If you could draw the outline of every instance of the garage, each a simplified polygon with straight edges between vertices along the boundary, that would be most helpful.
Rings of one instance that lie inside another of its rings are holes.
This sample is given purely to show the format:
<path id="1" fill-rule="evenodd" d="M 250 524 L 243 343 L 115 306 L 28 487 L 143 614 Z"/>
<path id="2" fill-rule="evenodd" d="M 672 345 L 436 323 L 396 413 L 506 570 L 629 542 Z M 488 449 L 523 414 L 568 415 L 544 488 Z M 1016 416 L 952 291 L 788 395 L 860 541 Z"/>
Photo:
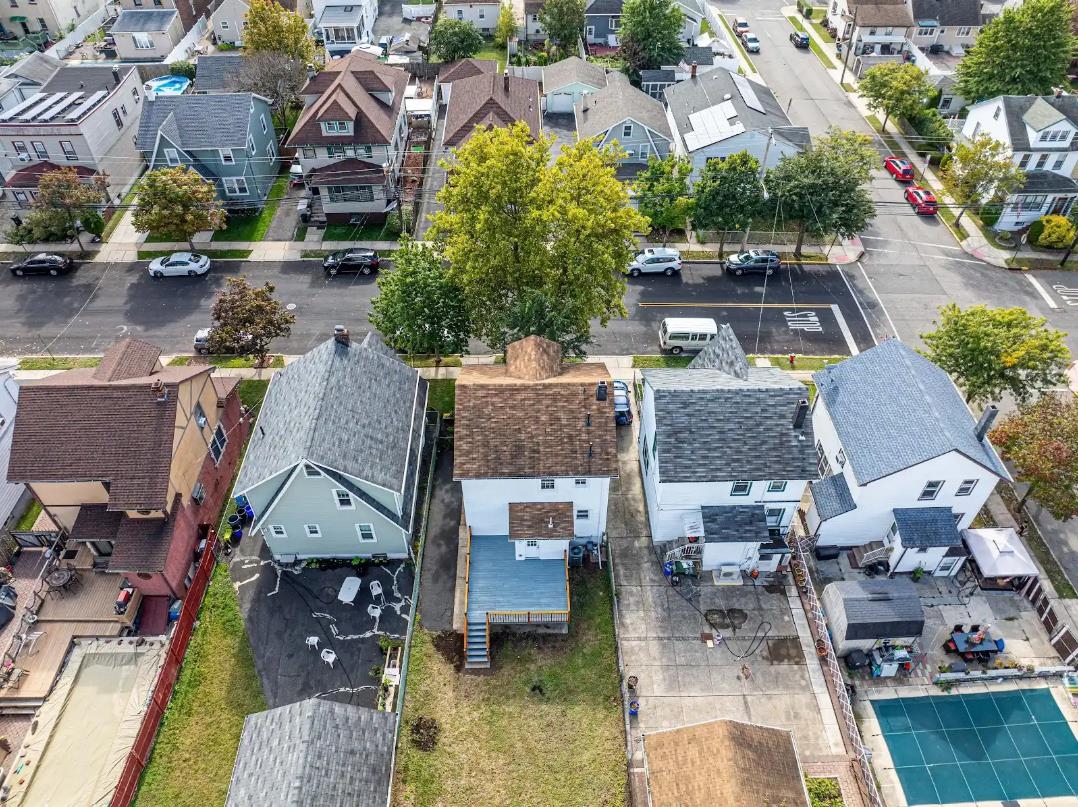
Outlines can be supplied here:
<path id="1" fill-rule="evenodd" d="M 543 86 L 546 112 L 556 114 L 572 114 L 575 104 L 587 93 L 593 93 L 607 85 L 606 69 L 600 65 L 572 56 L 543 68 Z"/>
<path id="2" fill-rule="evenodd" d="M 562 90 L 547 95 L 546 99 L 547 103 L 546 107 L 546 111 L 550 113 L 572 113 L 577 98 L 577 94 L 571 91 Z"/>

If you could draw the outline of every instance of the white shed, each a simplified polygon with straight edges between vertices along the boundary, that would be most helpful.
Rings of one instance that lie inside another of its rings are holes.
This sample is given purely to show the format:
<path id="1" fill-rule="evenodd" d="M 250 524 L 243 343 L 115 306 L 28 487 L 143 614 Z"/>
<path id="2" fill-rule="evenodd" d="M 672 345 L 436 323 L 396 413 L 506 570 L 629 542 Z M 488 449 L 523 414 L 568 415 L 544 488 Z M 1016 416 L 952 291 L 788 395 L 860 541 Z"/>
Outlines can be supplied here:
<path id="1" fill-rule="evenodd" d="M 910 646 L 920 637 L 925 625 L 924 612 L 915 588 L 909 580 L 900 578 L 833 582 L 827 585 L 822 592 L 821 603 L 824 609 L 836 654 L 841 657 L 856 649 L 868 651 L 887 642 L 894 646 Z"/>

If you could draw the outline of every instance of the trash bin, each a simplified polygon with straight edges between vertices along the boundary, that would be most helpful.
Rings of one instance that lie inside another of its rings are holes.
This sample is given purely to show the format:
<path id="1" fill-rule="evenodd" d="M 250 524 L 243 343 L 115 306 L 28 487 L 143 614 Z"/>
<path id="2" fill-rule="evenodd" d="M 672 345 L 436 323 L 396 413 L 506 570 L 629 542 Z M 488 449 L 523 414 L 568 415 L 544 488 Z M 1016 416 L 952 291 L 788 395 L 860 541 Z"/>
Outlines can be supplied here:
<path id="1" fill-rule="evenodd" d="M 235 497 L 235 502 L 237 510 L 242 510 L 248 506 L 249 502 L 247 497 L 243 495 L 239 495 Z"/>
<path id="2" fill-rule="evenodd" d="M 242 526 L 245 517 L 239 513 L 234 513 L 229 515 L 227 520 L 228 526 L 234 530 Z"/>

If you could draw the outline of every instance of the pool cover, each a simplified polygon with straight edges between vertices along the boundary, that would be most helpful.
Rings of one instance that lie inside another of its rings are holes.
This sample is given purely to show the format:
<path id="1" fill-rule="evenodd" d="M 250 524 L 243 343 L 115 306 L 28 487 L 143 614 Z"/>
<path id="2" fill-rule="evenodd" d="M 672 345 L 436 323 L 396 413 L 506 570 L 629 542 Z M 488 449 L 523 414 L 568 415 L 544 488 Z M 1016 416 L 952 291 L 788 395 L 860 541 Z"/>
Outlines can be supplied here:
<path id="1" fill-rule="evenodd" d="M 1047 687 L 1014 691 L 874 700 L 872 704 L 909 805 L 1044 798 L 1078 795 L 1078 740 Z"/>

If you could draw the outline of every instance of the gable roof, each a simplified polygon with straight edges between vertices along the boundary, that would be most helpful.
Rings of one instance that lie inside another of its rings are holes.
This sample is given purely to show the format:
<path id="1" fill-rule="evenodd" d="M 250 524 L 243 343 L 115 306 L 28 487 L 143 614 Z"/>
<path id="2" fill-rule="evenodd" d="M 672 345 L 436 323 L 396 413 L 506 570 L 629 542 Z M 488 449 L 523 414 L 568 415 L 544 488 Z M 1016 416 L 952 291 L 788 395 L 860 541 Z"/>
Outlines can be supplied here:
<path id="1" fill-rule="evenodd" d="M 167 509 L 177 407 L 177 390 L 180 384 L 213 369 L 209 366 L 157 367 L 148 360 L 157 348 L 131 338 L 110 346 L 99 367 L 70 370 L 21 386 L 7 478 L 12 481 L 37 482 L 107 481 L 110 510 Z M 151 387 L 159 381 L 162 386 L 160 391 Z"/>
<path id="2" fill-rule="evenodd" d="M 910 580 L 902 578 L 887 579 L 836 581 L 825 586 L 821 596 L 825 610 L 834 622 L 840 613 L 844 618 L 837 619 L 838 623 L 845 622 L 846 628 L 842 640 L 901 638 L 921 635 L 925 624 L 924 611 L 918 593 Z"/>
<path id="3" fill-rule="evenodd" d="M 508 346 L 509 361 L 503 365 L 470 365 L 463 368 L 457 380 L 454 444 L 454 479 L 566 477 L 617 477 L 618 471 L 611 376 L 605 364 L 597 362 L 569 363 L 552 363 L 549 341 L 531 337 Z M 605 383 L 608 393 L 605 400 L 596 399 L 600 383 Z"/>
<path id="4" fill-rule="evenodd" d="M 653 390 L 657 465 L 659 482 L 716 482 L 746 480 L 809 480 L 818 477 L 811 418 L 806 415 L 802 429 L 794 429 L 793 420 L 799 401 L 807 399 L 806 387 L 777 368 L 749 368 L 745 379 L 717 370 L 688 368 L 641 370 L 644 383 Z"/>
<path id="5" fill-rule="evenodd" d="M 225 807 L 253 807 L 264 805 L 276 807 L 386 807 L 392 773 L 393 743 L 397 717 L 395 713 L 315 698 L 249 715 L 245 720 Z"/>
<path id="6" fill-rule="evenodd" d="M 288 141 L 289 147 L 351 143 L 388 145 L 392 142 L 409 78 L 403 70 L 383 64 L 370 54 L 358 51 L 328 64 L 324 70 L 312 78 L 301 93 L 305 96 L 317 94 L 318 98 L 303 110 Z M 331 119 L 352 121 L 353 134 L 324 134 L 320 122 Z M 388 102 L 377 96 L 390 95 Z"/>
<path id="7" fill-rule="evenodd" d="M 440 84 L 448 84 L 460 79 L 469 78 L 479 75 L 497 73 L 498 61 L 468 58 L 450 63 L 439 65 L 438 78 Z"/>
<path id="8" fill-rule="evenodd" d="M 38 51 L 34 51 L 5 70 L 2 74 L 7 77 L 14 76 L 35 84 L 43 85 L 61 68 L 62 62 L 54 56 Z"/>
<path id="9" fill-rule="evenodd" d="M 577 134 L 580 139 L 597 136 L 630 119 L 641 124 L 665 139 L 672 140 L 669 124 L 662 103 L 631 85 L 622 73 L 612 73 L 606 86 L 594 93 L 584 94 L 574 107 L 576 119 Z"/>
<path id="10" fill-rule="evenodd" d="M 512 502 L 508 504 L 509 522 L 509 540 L 569 540 L 575 536 L 575 526 L 573 502 Z"/>
<path id="11" fill-rule="evenodd" d="M 622 12 L 624 0 L 588 0 L 585 11 L 586 15 L 620 15 Z"/>
<path id="12" fill-rule="evenodd" d="M 903 547 L 930 548 L 960 546 L 961 540 L 952 509 L 948 507 L 916 507 L 914 508 L 896 508 L 892 511 Z"/>
<path id="13" fill-rule="evenodd" d="M 237 52 L 226 52 L 198 56 L 196 63 L 196 71 L 194 83 L 194 91 L 199 92 L 229 91 L 234 88 L 245 59 L 244 54 Z"/>
<path id="14" fill-rule="evenodd" d="M 856 504 L 854 500 L 844 473 L 840 472 L 830 475 L 820 480 L 811 482 L 809 488 L 820 520 L 825 521 L 856 509 Z"/>
<path id="15" fill-rule="evenodd" d="M 724 322 L 718 329 L 716 339 L 712 341 L 692 359 L 688 366 L 691 369 L 708 369 L 722 372 L 745 381 L 749 375 L 749 366 L 747 357 L 729 324 Z"/>
<path id="16" fill-rule="evenodd" d="M 607 71 L 601 66 L 584 60 L 576 56 L 569 56 L 542 69 L 543 92 L 547 94 L 574 83 L 580 83 L 598 89 L 607 86 Z"/>
<path id="17" fill-rule="evenodd" d="M 271 381 L 235 485 L 236 492 L 245 491 L 304 459 L 395 492 L 404 491 L 421 442 L 422 418 L 416 419 L 416 413 L 425 411 L 427 385 L 416 370 L 401 362 L 373 331 L 361 343 L 352 341 L 345 345 L 331 337 L 277 373 Z"/>
<path id="18" fill-rule="evenodd" d="M 913 0 L 912 5 L 913 15 L 916 20 L 934 20 L 942 27 L 962 26 L 977 27 L 983 25 L 980 0 Z"/>
<path id="19" fill-rule="evenodd" d="M 1051 96 L 1003 96 L 999 99 L 1002 104 L 1012 151 L 1043 150 L 1049 146 L 1031 142 L 1027 125 L 1035 131 L 1064 119 L 1068 120 L 1073 126 L 1078 127 L 1078 96 L 1066 94 L 1058 98 Z M 1078 137 L 1072 137 L 1068 149 L 1051 148 L 1053 151 L 1078 150 Z"/>
<path id="20" fill-rule="evenodd" d="M 813 375 L 820 399 L 824 403 L 858 483 L 862 485 L 950 452 L 955 451 L 1007 481 L 1011 477 L 988 440 L 979 441 L 975 434 L 976 423 L 957 388 L 945 372 L 898 339 L 890 339 L 856 356 L 826 367 Z"/>
<path id="21" fill-rule="evenodd" d="M 704 537 L 707 543 L 766 543 L 770 541 L 770 535 L 764 505 L 760 504 L 751 505 L 731 505 L 711 506 L 705 505 L 700 508 Z"/>
<path id="22" fill-rule="evenodd" d="M 484 74 L 454 81 L 445 120 L 443 143 L 448 146 L 459 146 L 470 137 L 476 126 L 487 127 L 507 127 L 517 122 L 525 122 L 535 137 L 541 132 L 541 115 L 539 105 L 539 83 L 531 79 L 510 76 L 488 75 Z"/>
<path id="23" fill-rule="evenodd" d="M 911 8 L 904 0 L 869 0 L 869 2 L 859 2 L 855 0 L 847 0 L 851 15 L 856 10 L 857 25 L 862 28 L 868 26 L 913 27 L 914 23 Z"/>
<path id="24" fill-rule="evenodd" d="M 782 805 L 786 807 L 809 807 L 809 801 L 791 730 L 721 719 L 678 728 L 645 733 L 643 739 L 648 786 L 653 807 L 760 807 L 764 805 Z M 688 760 L 706 760 L 706 764 L 687 764 Z"/>
<path id="25" fill-rule="evenodd" d="M 678 64 L 683 64 L 689 68 L 694 62 L 699 66 L 710 66 L 714 64 L 714 53 L 710 47 L 700 46 L 687 46 L 683 47 L 682 54 Z"/>
<path id="26" fill-rule="evenodd" d="M 146 155 L 152 154 L 157 145 L 157 134 L 159 130 L 178 148 L 191 151 L 235 148 L 247 150 L 252 106 L 264 105 L 264 113 L 269 116 L 268 102 L 260 96 L 249 93 L 211 93 L 204 94 L 164 95 L 155 97 L 147 95 L 143 104 L 138 133 L 138 148 Z"/>

